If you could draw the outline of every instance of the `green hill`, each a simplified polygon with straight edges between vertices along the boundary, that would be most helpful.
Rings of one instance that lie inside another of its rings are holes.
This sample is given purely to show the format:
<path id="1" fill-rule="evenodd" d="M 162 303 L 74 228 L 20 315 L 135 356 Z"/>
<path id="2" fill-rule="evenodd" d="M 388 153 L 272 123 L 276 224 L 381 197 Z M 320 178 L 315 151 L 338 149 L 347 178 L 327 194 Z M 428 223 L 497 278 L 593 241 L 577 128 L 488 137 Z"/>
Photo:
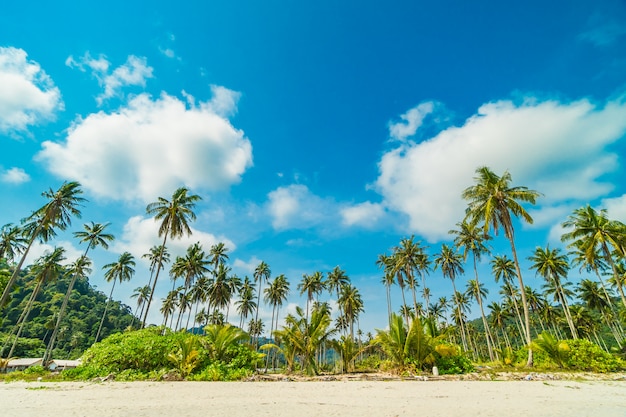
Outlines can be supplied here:
<path id="1" fill-rule="evenodd" d="M 87 280 L 79 278 L 75 283 L 64 318 L 61 323 L 53 357 L 62 359 L 79 357 L 83 351 L 93 344 L 107 300 L 107 295 L 94 289 Z M 70 276 L 63 274 L 56 281 L 45 284 L 34 302 L 32 310 L 25 324 L 18 345 L 12 356 L 21 357 L 41 357 L 57 322 L 57 315 L 69 284 Z M 15 325 L 23 311 L 34 288 L 34 284 L 27 268 L 21 274 L 17 281 L 17 285 L 7 304 L 2 310 L 0 326 L 0 357 L 6 357 L 14 339 Z M 111 301 L 102 329 L 100 340 L 113 333 L 120 332 L 133 324 L 134 318 L 129 307 L 117 301 Z M 6 264 L 0 262 L 0 291 L 5 287 L 9 272 Z"/>

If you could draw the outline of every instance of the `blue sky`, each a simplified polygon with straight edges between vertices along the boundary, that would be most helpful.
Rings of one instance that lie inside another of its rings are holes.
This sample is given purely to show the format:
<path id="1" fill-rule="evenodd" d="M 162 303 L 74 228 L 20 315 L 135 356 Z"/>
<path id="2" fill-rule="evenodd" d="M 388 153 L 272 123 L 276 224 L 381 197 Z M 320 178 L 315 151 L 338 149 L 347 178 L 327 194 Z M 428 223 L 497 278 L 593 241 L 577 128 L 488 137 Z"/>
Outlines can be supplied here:
<path id="1" fill-rule="evenodd" d="M 229 244 L 232 269 L 242 277 L 264 259 L 274 275 L 285 273 L 292 285 L 291 303 L 305 303 L 295 289 L 303 274 L 343 267 L 362 293 L 366 310 L 360 322 L 365 332 L 386 326 L 385 293 L 374 261 L 413 233 L 436 253 L 464 212 L 460 192 L 471 184 L 475 168 L 485 164 L 499 173 L 509 169 L 515 185 L 525 185 L 545 195 L 531 211 L 536 224 L 518 228 L 519 253 L 525 259 L 537 245 L 559 245 L 560 224 L 572 210 L 588 203 L 608 209 L 611 217 L 626 221 L 626 190 L 623 184 L 626 124 L 626 7 L 622 1 L 531 1 L 512 5 L 496 2 L 340 1 L 313 2 L 245 1 L 138 2 L 15 2 L 4 6 L 0 19 L 0 194 L 0 224 L 16 223 L 43 203 L 40 193 L 67 180 L 81 181 L 88 201 L 71 231 L 80 230 L 82 222 L 108 222 L 117 239 L 108 252 L 95 251 L 92 283 L 108 294 L 100 268 L 127 249 L 138 258 L 158 242 L 155 223 L 145 216 L 145 205 L 185 184 L 202 197 L 192 237 L 175 243 L 174 253 L 199 240 L 207 248 L 218 240 Z M 131 290 L 147 282 L 146 265 L 139 263 L 134 281 L 116 288 L 116 297 L 133 306 Z M 427 280 L 435 299 L 451 293 L 450 283 L 434 270 Z M 70 262 L 83 250 L 68 234 L 49 244 L 66 246 Z M 488 276 L 488 265 L 481 265 L 482 280 L 491 288 L 490 299 L 497 299 L 497 289 Z M 500 237 L 492 242 L 495 253 L 509 253 Z M 156 297 L 162 297 L 171 285 L 163 278 Z M 528 271 L 526 283 L 538 287 L 541 281 Z M 47 249 L 44 245 L 33 250 L 33 259 Z M 397 308 L 401 298 L 396 290 L 392 297 Z M 465 276 L 456 285 L 464 289 Z"/>

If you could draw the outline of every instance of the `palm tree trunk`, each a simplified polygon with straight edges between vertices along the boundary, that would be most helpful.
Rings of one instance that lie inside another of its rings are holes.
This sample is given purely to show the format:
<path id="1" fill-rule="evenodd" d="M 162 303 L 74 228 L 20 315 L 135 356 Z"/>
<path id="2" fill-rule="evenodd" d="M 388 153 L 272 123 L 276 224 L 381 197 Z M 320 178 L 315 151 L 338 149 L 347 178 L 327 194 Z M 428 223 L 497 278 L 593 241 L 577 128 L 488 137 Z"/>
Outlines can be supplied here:
<path id="1" fill-rule="evenodd" d="M 534 362 L 533 359 L 533 353 L 531 345 L 530 320 L 530 314 L 525 292 L 525 288 L 514 242 L 513 236 L 509 234 L 508 238 L 509 238 L 510 243 L 514 260 L 515 267 L 519 282 L 522 301 L 522 305 L 524 313 L 525 335 L 526 342 L 528 349 L 528 357 L 526 365 L 528 367 L 532 367 Z"/>
<path id="2" fill-rule="evenodd" d="M 113 285 L 111 290 L 109 298 L 106 305 L 105 304 L 105 308 L 98 330 L 95 339 L 94 344 L 97 343 L 103 326 L 104 320 L 105 320 L 107 311 L 108 311 L 109 305 L 112 299 L 112 295 L 116 284 L 116 279 L 113 280 Z"/>

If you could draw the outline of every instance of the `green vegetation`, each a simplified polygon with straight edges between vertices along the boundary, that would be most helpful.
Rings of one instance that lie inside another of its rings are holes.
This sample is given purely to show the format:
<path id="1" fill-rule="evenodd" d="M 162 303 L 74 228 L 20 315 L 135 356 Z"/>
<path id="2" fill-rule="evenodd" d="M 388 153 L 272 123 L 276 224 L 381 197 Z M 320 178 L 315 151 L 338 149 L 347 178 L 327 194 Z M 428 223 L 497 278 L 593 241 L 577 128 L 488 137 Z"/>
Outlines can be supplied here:
<path id="1" fill-rule="evenodd" d="M 454 242 L 442 244 L 438 253 L 428 254 L 429 248 L 413 236 L 401 239 L 398 246 L 377 258 L 386 292 L 389 327 L 364 336 L 358 324 L 365 307 L 360 291 L 340 267 L 304 274 L 295 287 L 307 302 L 281 320 L 281 308 L 288 298 L 292 283 L 283 273 L 273 277 L 270 266 L 261 260 L 251 276 L 241 278 L 231 272 L 227 245 L 217 242 L 206 251 L 199 242 L 189 246 L 185 254 L 170 261 L 168 240 L 191 234 L 195 203 L 201 198 L 182 186 L 169 199 L 161 198 L 146 207 L 146 213 L 160 222 L 159 233 L 162 243 L 141 256 L 150 262 L 150 279 L 137 285 L 133 297 L 137 302 L 135 311 L 113 299 L 116 284 L 133 279 L 136 254 L 121 253 L 116 262 L 104 265 L 104 277 L 113 284 L 108 296 L 90 287 L 91 262 L 87 256 L 91 249 L 106 250 L 115 237 L 104 232 L 108 224 L 88 223 L 73 236 L 87 245 L 82 256 L 65 267 L 66 249 L 58 245 L 30 265 L 23 264 L 34 241 L 53 242 L 58 230 L 67 230 L 85 202 L 79 183 L 67 183 L 42 195 L 48 201 L 18 226 L 8 224 L 0 228 L 0 357 L 42 357 L 47 360 L 83 357 L 83 365 L 62 375 L 65 379 L 86 379 L 114 375 L 117 380 L 149 379 L 232 380 L 246 377 L 259 369 L 314 375 L 330 372 L 387 371 L 409 375 L 430 372 L 436 366 L 440 374 L 465 373 L 486 365 L 493 369 L 539 368 L 610 372 L 624 369 L 626 305 L 626 225 L 589 206 L 575 210 L 563 223 L 565 249 L 538 246 L 533 252 L 524 254 L 542 285 L 540 290 L 524 284 L 514 234 L 518 219 L 529 224 L 534 220 L 523 205 L 534 204 L 540 193 L 513 185 L 508 171 L 499 176 L 484 166 L 476 171 L 475 183 L 461 194 L 468 203 L 466 215 L 451 232 Z M 158 307 L 163 317 L 162 326 L 145 328 L 159 274 L 169 274 L 174 285 Z M 431 274 L 451 282 L 451 294 L 432 300 L 426 277 Z M 487 244 L 501 230 L 511 251 L 509 255 L 493 255 Z M 500 299 L 485 306 L 489 278 L 501 284 Z M 393 312 L 391 287 L 398 284 L 401 300 L 399 312 Z M 488 257 L 492 277 L 478 275 L 477 263 Z M 271 322 L 265 323 L 259 313 L 263 306 L 271 307 Z M 477 304 L 481 318 L 468 321 L 472 303 Z M 231 305 L 235 305 L 239 327 L 230 324 Z M 29 377 L 38 370 L 12 373 L 8 378 Z M 469 262 L 473 277 L 465 280 Z M 268 329 L 269 339 L 261 338 Z"/>

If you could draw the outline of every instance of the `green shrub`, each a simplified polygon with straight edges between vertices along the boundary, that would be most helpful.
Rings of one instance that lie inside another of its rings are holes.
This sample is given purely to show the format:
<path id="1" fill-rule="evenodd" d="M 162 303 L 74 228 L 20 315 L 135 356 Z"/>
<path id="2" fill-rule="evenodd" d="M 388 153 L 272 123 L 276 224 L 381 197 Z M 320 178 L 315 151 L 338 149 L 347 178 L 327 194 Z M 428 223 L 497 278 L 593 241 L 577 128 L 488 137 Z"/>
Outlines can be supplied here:
<path id="1" fill-rule="evenodd" d="M 624 361 L 613 355 L 604 351 L 597 345 L 585 339 L 579 339 L 577 340 L 568 340 L 566 341 L 570 348 L 569 354 L 565 362 L 565 367 L 572 369 L 595 372 L 614 372 L 622 370 L 626 368 Z"/>
<path id="2" fill-rule="evenodd" d="M 442 356 L 438 357 L 436 361 L 436 365 L 438 369 L 440 374 L 461 374 L 465 373 L 474 372 L 475 369 L 470 359 L 463 355 L 459 354 L 452 356 Z"/>

